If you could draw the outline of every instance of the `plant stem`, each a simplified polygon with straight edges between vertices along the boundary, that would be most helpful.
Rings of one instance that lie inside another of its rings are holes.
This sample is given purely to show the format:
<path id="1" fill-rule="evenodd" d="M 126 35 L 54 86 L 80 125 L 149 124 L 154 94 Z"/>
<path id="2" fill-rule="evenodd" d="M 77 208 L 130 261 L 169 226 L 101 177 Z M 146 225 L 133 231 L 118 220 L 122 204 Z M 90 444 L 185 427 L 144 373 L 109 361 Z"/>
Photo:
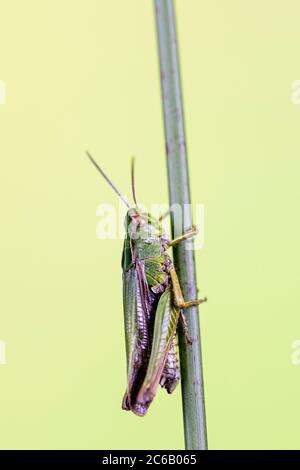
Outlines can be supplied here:
<path id="1" fill-rule="evenodd" d="M 190 205 L 190 195 L 187 156 L 186 149 L 179 63 L 177 47 L 175 17 L 173 0 L 154 0 L 155 6 L 157 34 L 160 62 L 160 70 L 165 132 L 169 185 L 169 193 L 170 205 L 179 204 L 184 212 L 183 230 L 187 231 L 192 225 L 192 215 Z M 193 307 L 186 311 L 187 321 L 190 334 L 193 339 L 192 345 L 187 345 L 181 328 L 179 332 L 179 339 L 183 412 L 186 449 L 193 450 L 199 449 L 203 450 L 207 449 L 207 440 L 201 348 L 198 312 L 198 307 Z M 173 248 L 174 260 L 185 300 L 193 299 L 197 297 L 194 253 L 192 248 L 187 251 L 187 247 L 191 248 L 192 241 L 186 241 Z M 171 212 L 172 233 L 174 237 L 174 213 Z"/>

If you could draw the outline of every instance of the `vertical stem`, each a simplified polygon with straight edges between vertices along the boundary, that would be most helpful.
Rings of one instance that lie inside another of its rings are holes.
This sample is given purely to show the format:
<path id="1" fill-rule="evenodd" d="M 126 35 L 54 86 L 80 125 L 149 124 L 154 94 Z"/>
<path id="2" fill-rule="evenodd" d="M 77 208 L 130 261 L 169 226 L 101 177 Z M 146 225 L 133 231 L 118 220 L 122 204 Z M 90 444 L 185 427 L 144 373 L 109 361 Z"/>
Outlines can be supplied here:
<path id="1" fill-rule="evenodd" d="M 183 229 L 185 231 L 192 226 L 192 217 L 190 205 L 190 195 L 187 156 L 186 149 L 179 65 L 177 46 L 175 18 L 173 0 L 154 0 L 155 6 L 157 34 L 160 60 L 160 70 L 163 106 L 169 185 L 170 205 L 179 204 L 184 212 Z M 201 449 L 207 449 L 207 439 L 201 349 L 198 312 L 198 307 L 192 307 L 186 311 L 187 320 L 190 333 L 193 339 L 193 345 L 187 345 L 182 331 L 179 332 L 179 342 L 180 354 L 183 413 L 186 449 L 192 450 Z M 185 300 L 193 299 L 197 297 L 194 253 L 192 249 L 186 250 L 187 247 L 191 248 L 192 240 L 180 244 L 173 249 L 175 263 Z M 174 236 L 174 214 L 171 213 L 172 230 Z"/>

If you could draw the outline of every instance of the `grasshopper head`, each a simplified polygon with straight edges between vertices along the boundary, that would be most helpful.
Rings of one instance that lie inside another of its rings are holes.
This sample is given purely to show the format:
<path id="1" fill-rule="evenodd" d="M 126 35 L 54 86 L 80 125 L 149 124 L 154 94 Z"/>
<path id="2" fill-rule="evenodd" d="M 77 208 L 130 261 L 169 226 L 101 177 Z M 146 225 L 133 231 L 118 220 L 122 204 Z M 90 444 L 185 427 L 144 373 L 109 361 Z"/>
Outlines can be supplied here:
<path id="1" fill-rule="evenodd" d="M 133 207 L 128 210 L 125 219 L 125 229 L 127 233 L 134 232 L 134 233 L 138 231 L 142 227 L 146 225 L 148 220 L 148 216 L 144 213 L 136 206 L 137 207 Z"/>
<path id="2" fill-rule="evenodd" d="M 127 213 L 126 219 L 128 219 L 129 223 L 131 223 L 135 225 L 144 225 L 147 223 L 148 219 L 148 215 L 144 213 L 136 206 L 131 208 L 130 208 Z"/>
<path id="3" fill-rule="evenodd" d="M 143 211 L 138 207 L 136 206 L 129 209 L 126 215 L 125 222 L 125 229 L 130 238 L 136 238 L 138 234 L 143 238 L 152 237 L 152 236 L 156 237 L 160 236 L 162 230 L 161 226 L 158 221 L 154 218 L 148 213 Z"/>

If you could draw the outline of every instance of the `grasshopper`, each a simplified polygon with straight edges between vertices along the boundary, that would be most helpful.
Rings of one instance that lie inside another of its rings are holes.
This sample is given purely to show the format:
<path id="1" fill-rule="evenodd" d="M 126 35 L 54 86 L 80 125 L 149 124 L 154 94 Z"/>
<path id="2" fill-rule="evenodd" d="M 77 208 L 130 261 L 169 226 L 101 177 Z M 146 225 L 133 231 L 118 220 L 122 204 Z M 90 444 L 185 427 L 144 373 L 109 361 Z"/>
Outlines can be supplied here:
<path id="1" fill-rule="evenodd" d="M 180 371 L 178 355 L 176 347 L 176 338 L 179 321 L 181 322 L 188 343 L 192 342 L 188 331 L 186 319 L 183 310 L 206 301 L 206 299 L 185 301 L 173 262 L 168 253 L 169 248 L 197 235 L 197 230 L 194 226 L 187 232 L 173 240 L 168 239 L 162 227 L 161 218 L 157 220 L 148 213 L 143 212 L 138 206 L 135 193 L 134 176 L 134 165 L 132 161 L 132 187 L 134 206 L 130 206 L 127 200 L 98 165 L 91 155 L 87 152 L 88 157 L 104 178 L 126 205 L 128 209 L 125 220 L 125 227 L 126 233 L 122 258 L 123 282 L 123 298 L 125 337 L 127 364 L 127 385 L 122 404 L 122 409 L 130 411 L 139 416 L 145 416 L 151 403 L 156 395 L 159 384 L 169 393 L 173 392 L 180 379 Z"/>

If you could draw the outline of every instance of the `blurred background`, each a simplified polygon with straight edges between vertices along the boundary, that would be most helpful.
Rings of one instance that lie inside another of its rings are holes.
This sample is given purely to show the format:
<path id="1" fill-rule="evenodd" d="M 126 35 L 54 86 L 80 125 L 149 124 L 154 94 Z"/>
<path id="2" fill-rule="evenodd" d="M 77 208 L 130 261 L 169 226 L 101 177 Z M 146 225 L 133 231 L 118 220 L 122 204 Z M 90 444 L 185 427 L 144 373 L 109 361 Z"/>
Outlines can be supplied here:
<path id="1" fill-rule="evenodd" d="M 84 152 L 88 148 L 123 192 L 130 195 L 130 156 L 137 155 L 137 194 L 145 204 L 168 202 L 168 193 L 155 26 L 152 0 L 89 0 L 11 0 L 0 4 L 0 79 L 6 83 L 6 104 L 0 105 L 0 205 L 1 255 L 0 338 L 5 343 L 6 364 L 0 364 L 0 445 L 2 449 L 180 449 L 184 448 L 180 388 L 171 397 L 160 390 L 146 418 L 141 419 L 120 409 L 126 380 L 120 264 L 122 240 L 99 240 L 96 236 L 96 208 L 101 202 L 118 206 L 119 201 L 87 160 Z M 299 419 L 300 364 L 292 358 L 292 344 L 300 338 L 299 163 L 300 106 L 292 103 L 292 83 L 300 77 L 299 44 L 299 1 L 265 2 L 177 0 L 176 5 L 192 195 L 192 200 L 205 206 L 205 246 L 195 254 L 200 292 L 210 300 L 201 310 L 201 321 L 209 445 L 211 449 L 299 448 Z"/>

